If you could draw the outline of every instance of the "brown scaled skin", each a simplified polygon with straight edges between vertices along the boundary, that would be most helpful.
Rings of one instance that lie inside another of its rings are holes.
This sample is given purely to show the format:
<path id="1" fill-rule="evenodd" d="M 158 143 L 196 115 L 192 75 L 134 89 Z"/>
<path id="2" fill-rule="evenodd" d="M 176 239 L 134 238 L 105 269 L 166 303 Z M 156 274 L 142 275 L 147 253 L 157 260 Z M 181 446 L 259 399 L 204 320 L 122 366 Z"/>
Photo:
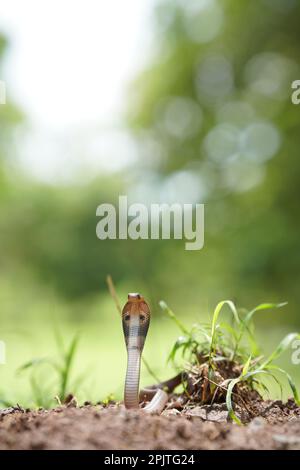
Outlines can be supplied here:
<path id="1" fill-rule="evenodd" d="M 139 391 L 140 367 L 141 357 L 150 322 L 150 310 L 147 303 L 141 295 L 137 293 L 128 294 L 128 300 L 122 311 L 122 320 L 124 336 L 127 349 L 127 368 L 124 393 L 124 404 L 127 409 L 135 409 L 139 408 Z M 153 398 L 149 405 L 144 408 L 145 411 L 152 412 L 160 412 L 164 407 L 168 399 L 168 395 L 162 390 L 157 390 L 156 394 Z"/>
<path id="2" fill-rule="evenodd" d="M 150 322 L 150 310 L 146 302 L 140 294 L 128 294 L 128 300 L 123 309 L 122 314 L 122 319 L 123 329 L 127 351 L 128 360 L 127 365 L 127 370 L 125 382 L 124 401 L 126 408 L 139 408 L 139 388 L 140 366 L 141 357 Z"/>

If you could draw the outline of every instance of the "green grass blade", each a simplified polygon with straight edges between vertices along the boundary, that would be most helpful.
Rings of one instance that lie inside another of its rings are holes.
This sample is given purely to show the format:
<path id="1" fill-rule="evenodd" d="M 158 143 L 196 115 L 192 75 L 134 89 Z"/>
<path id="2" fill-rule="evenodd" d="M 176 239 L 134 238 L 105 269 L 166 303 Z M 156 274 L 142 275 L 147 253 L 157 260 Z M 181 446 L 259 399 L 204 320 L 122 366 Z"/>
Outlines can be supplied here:
<path id="1" fill-rule="evenodd" d="M 255 339 L 254 333 L 251 330 L 250 325 L 253 315 L 257 312 L 268 309 L 280 308 L 288 304 L 286 303 L 288 302 L 278 303 L 279 304 L 271 303 L 263 303 L 257 306 L 245 315 L 245 317 L 241 319 L 240 334 L 236 344 L 235 350 L 236 352 L 244 334 L 246 330 L 248 336 L 248 340 L 251 348 L 251 352 L 252 356 L 260 355 L 260 351 Z"/>
<path id="2" fill-rule="evenodd" d="M 189 332 L 176 316 L 173 311 L 169 308 L 165 301 L 160 301 L 159 304 L 161 308 L 176 324 L 179 328 L 185 335 L 190 336 L 190 332 Z"/>
<path id="3" fill-rule="evenodd" d="M 289 348 L 291 344 L 295 339 L 299 339 L 300 337 L 299 333 L 291 333 L 287 335 L 284 338 L 273 352 L 266 360 L 262 365 L 261 368 L 265 368 L 267 366 L 272 362 L 278 358 Z"/>
<path id="4" fill-rule="evenodd" d="M 283 302 L 281 303 L 276 303 L 278 304 L 272 303 L 263 303 L 257 306 L 248 313 L 244 319 L 244 321 L 247 325 L 250 322 L 254 314 L 259 311 L 269 309 L 273 309 L 280 308 L 288 304 L 286 303 L 288 302 Z"/>
<path id="5" fill-rule="evenodd" d="M 65 399 L 67 391 L 67 387 L 69 383 L 70 374 L 71 368 L 74 358 L 78 344 L 79 339 L 79 335 L 75 335 L 73 339 L 70 344 L 69 348 L 65 356 L 64 361 L 64 366 L 61 373 L 60 383 L 61 381 L 60 390 L 60 398 L 62 402 Z"/>
<path id="6" fill-rule="evenodd" d="M 220 328 L 225 330 L 233 337 L 236 342 L 238 338 L 238 334 L 236 330 L 230 325 L 226 322 L 222 322 L 218 325 L 220 325 Z"/>
<path id="7" fill-rule="evenodd" d="M 1 396 L 0 401 L 0 408 L 7 408 L 15 406 L 15 402 L 12 402 L 8 400 L 1 395 L 0 396 Z"/>
<path id="8" fill-rule="evenodd" d="M 227 389 L 226 398 L 226 404 L 229 416 L 233 420 L 238 424 L 240 425 L 242 424 L 240 420 L 236 415 L 234 412 L 232 402 L 232 397 L 233 389 L 237 383 L 241 381 L 241 380 L 240 376 L 239 378 L 233 379 L 229 382 Z"/>
<path id="9" fill-rule="evenodd" d="M 258 374 L 263 374 L 268 376 L 272 378 L 278 387 L 280 391 L 280 395 L 282 398 L 283 392 L 283 388 L 281 383 L 275 375 L 270 372 L 266 371 L 268 370 L 262 370 L 264 371 L 259 371 Z M 260 382 L 261 387 L 265 387 L 264 386 L 263 382 L 260 381 Z M 269 391 L 268 392 L 269 394 Z"/>
<path id="10" fill-rule="evenodd" d="M 244 377 L 248 372 L 250 366 L 251 360 L 252 359 L 251 355 L 250 355 L 243 368 L 242 372 L 241 377 Z"/>
<path id="11" fill-rule="evenodd" d="M 18 367 L 17 371 L 16 372 L 18 373 L 35 367 L 42 364 L 51 364 L 51 360 L 47 358 L 35 358 L 31 360 L 30 360 Z"/>
<path id="12" fill-rule="evenodd" d="M 224 305 L 228 305 L 238 325 L 240 324 L 240 321 L 238 313 L 235 306 L 233 302 L 229 300 L 225 300 L 218 303 L 214 311 L 211 328 L 211 335 L 210 356 L 210 360 L 215 348 L 215 347 L 217 325 L 217 323 L 220 313 Z"/>
<path id="13" fill-rule="evenodd" d="M 257 343 L 254 335 L 248 326 L 247 325 L 246 330 L 248 336 L 248 340 L 251 350 L 251 354 L 253 357 L 261 355 L 260 354 L 260 349 Z"/>
<path id="14" fill-rule="evenodd" d="M 259 390 L 259 388 L 263 390 L 262 391 L 268 396 L 269 399 L 270 393 L 270 392 L 266 384 L 263 382 L 256 379 L 253 379 L 253 384 L 254 382 L 256 386 Z"/>
<path id="15" fill-rule="evenodd" d="M 240 323 L 239 315 L 238 314 L 235 306 L 233 302 L 229 300 L 225 300 L 220 302 L 219 302 L 216 307 L 213 315 L 212 324 L 212 330 L 213 332 L 216 327 L 216 325 L 220 312 L 224 305 L 228 305 L 235 319 L 238 324 Z"/>
<path id="16" fill-rule="evenodd" d="M 269 372 L 264 370 L 259 369 L 251 372 L 246 372 L 249 368 L 251 360 L 251 357 L 249 357 L 245 365 L 242 373 L 240 377 L 233 379 L 228 382 L 226 397 L 226 404 L 230 418 L 234 420 L 237 424 L 241 425 L 242 424 L 240 420 L 235 414 L 233 409 L 232 400 L 232 396 L 233 390 L 236 384 L 242 381 L 244 381 L 251 377 L 259 374 L 263 374 L 272 376 L 273 375 Z"/>
<path id="17" fill-rule="evenodd" d="M 209 345 L 211 341 L 210 333 L 209 335 L 206 329 L 201 326 L 197 324 L 193 325 L 190 335 L 196 335 L 197 333 L 204 337 L 205 340 Z M 210 327 L 209 330 L 210 332 Z"/>
<path id="18" fill-rule="evenodd" d="M 65 354 L 65 348 L 63 336 L 60 331 L 56 323 L 55 323 L 53 328 L 55 340 L 57 347 L 63 357 Z"/>
<path id="19" fill-rule="evenodd" d="M 300 398 L 295 384 L 292 378 L 288 372 L 281 368 L 276 365 L 269 365 L 268 364 L 267 369 L 276 370 L 286 376 L 293 394 L 295 401 L 298 406 L 300 406 Z"/>
<path id="20" fill-rule="evenodd" d="M 257 375 L 265 375 L 272 378 L 276 383 L 278 386 L 278 388 L 279 386 L 281 397 L 283 392 L 282 386 L 280 382 L 274 374 L 265 369 L 257 369 L 257 370 L 250 372 L 244 377 L 244 380 L 246 380 Z M 263 388 L 264 386 L 264 385 L 261 381 L 260 384 Z"/>
<path id="21" fill-rule="evenodd" d="M 156 383 L 160 383 L 161 381 L 152 369 L 147 361 L 143 355 L 142 357 L 142 361 L 149 375 L 154 379 Z"/>
<path id="22" fill-rule="evenodd" d="M 167 362 L 171 362 L 170 361 L 174 362 L 176 354 L 180 349 L 181 348 L 185 347 L 185 346 L 190 344 L 190 339 L 185 336 L 180 336 L 176 341 L 172 348 L 172 349 L 168 357 Z"/>

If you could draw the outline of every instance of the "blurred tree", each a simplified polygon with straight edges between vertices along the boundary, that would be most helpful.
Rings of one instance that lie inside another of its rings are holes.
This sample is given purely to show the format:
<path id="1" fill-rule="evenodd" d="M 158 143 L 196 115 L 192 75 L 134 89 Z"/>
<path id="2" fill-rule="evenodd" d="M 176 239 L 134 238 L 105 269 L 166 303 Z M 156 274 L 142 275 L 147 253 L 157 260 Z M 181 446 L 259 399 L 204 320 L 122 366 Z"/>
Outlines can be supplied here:
<path id="1" fill-rule="evenodd" d="M 107 273 L 133 290 L 142 290 L 152 297 L 154 306 L 162 296 L 182 314 L 214 305 L 221 298 L 229 297 L 248 307 L 261 301 L 290 301 L 289 311 L 296 323 L 300 295 L 298 291 L 300 222 L 298 216 L 300 162 L 298 156 L 300 107 L 291 104 L 291 81 L 300 78 L 299 49 L 299 32 L 300 4 L 292 0 L 223 1 L 211 0 L 164 0 L 157 6 L 155 38 L 157 53 L 147 69 L 134 82 L 129 93 L 128 120 L 140 151 L 140 162 L 124 174 L 101 177 L 88 186 L 52 188 L 18 180 L 10 183 L 10 193 L 1 207 L 0 227 L 3 271 L 17 270 L 18 266 L 34 275 L 35 280 L 54 287 L 56 293 L 69 300 L 87 297 L 105 288 L 105 277 Z M 182 241 L 99 241 L 96 237 L 96 207 L 102 202 L 117 202 L 117 196 L 123 193 L 140 202 L 206 202 L 205 247 L 200 252 L 186 252 Z M 12 132 L 20 114 L 9 105 L 0 109 L 1 130 L 7 136 L 0 142 L 0 154 L 5 158 L 12 155 Z"/>
<path id="2" fill-rule="evenodd" d="M 167 1 L 159 3 L 156 13 L 156 55 L 153 61 L 134 83 L 131 90 L 129 120 L 140 144 L 142 155 L 146 157 L 139 165 L 166 178 L 177 174 L 176 183 L 188 173 L 196 175 L 201 196 L 200 202 L 206 202 L 206 239 L 204 251 L 190 258 L 189 268 L 195 279 L 193 286 L 201 282 L 201 293 L 216 291 L 216 297 L 220 297 L 220 291 L 247 304 L 264 299 L 288 299 L 296 322 L 300 297 L 298 290 L 300 259 L 300 223 L 298 215 L 300 164 L 298 153 L 300 142 L 299 122 L 300 108 L 291 104 L 291 82 L 300 77 L 299 49 L 300 45 L 300 3 L 294 0 L 224 1 Z M 146 144 L 150 150 L 147 154 L 143 150 Z"/>
<path id="3" fill-rule="evenodd" d="M 0 104 L 0 199 L 3 195 L 6 187 L 6 180 L 3 161 L 12 158 L 15 151 L 13 137 L 16 127 L 22 120 L 22 115 L 18 107 L 11 102 L 10 98 L 7 98 L 7 104 Z M 7 41 L 4 36 L 0 34 L 0 80 L 4 81 L 3 68 L 2 66 L 7 47 L 8 47 Z"/>

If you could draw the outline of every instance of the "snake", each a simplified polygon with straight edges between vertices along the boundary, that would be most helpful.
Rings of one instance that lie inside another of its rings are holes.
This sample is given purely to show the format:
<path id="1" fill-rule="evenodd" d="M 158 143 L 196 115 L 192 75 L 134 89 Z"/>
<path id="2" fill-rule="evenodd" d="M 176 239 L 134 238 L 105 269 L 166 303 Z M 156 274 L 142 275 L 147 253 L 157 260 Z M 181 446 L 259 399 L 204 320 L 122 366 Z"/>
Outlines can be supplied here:
<path id="1" fill-rule="evenodd" d="M 143 401 L 152 398 L 151 400 L 142 410 L 148 413 L 161 413 L 165 407 L 169 397 L 168 393 L 179 383 L 177 377 L 168 381 L 143 389 L 139 392 L 140 372 L 142 354 L 150 323 L 151 314 L 150 309 L 143 296 L 138 293 L 129 293 L 127 302 L 125 304 L 122 311 L 122 322 L 123 330 L 127 352 L 127 366 L 124 391 L 124 404 L 126 409 L 140 409 L 140 399 Z"/>

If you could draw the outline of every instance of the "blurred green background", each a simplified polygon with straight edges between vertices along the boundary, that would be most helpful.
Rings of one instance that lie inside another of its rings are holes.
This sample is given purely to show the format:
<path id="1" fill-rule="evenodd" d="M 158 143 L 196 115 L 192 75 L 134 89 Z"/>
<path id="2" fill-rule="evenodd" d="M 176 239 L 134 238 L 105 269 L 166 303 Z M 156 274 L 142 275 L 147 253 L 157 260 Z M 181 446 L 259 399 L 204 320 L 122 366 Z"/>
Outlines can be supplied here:
<path id="1" fill-rule="evenodd" d="M 234 300 L 238 306 L 249 308 L 263 302 L 289 301 L 286 308 L 257 315 L 258 333 L 266 350 L 270 350 L 286 332 L 300 330 L 299 310 L 300 222 L 299 216 L 300 176 L 300 108 L 291 103 L 291 82 L 300 78 L 300 4 L 297 0 L 189 1 L 173 0 L 153 3 L 153 46 L 141 70 L 127 88 L 121 119 L 137 155 L 134 161 L 112 172 L 97 172 L 87 179 L 75 178 L 70 182 L 49 184 L 30 176 L 17 164 L 24 137 L 31 132 L 26 112 L 8 93 L 7 104 L 0 106 L 0 338 L 6 345 L 6 365 L 0 365 L 0 398 L 29 405 L 34 402 L 27 373 L 15 373 L 19 366 L 35 357 L 51 357 L 56 354 L 55 324 L 68 344 L 76 331 L 81 333 L 74 365 L 74 380 L 78 378 L 76 392 L 80 400 L 99 400 L 112 393 L 121 398 L 126 362 L 126 356 L 120 319 L 107 290 L 105 279 L 108 272 L 113 276 L 121 302 L 125 302 L 128 291 L 141 292 L 151 304 L 153 318 L 145 349 L 145 356 L 153 369 L 163 379 L 173 374 L 166 362 L 168 351 L 178 335 L 176 328 L 159 310 L 158 303 L 163 298 L 187 325 L 209 319 L 217 301 L 227 298 Z M 131 202 L 205 203 L 205 247 L 200 251 L 185 251 L 183 241 L 99 240 L 96 236 L 96 207 L 103 202 L 117 203 L 119 194 L 126 194 Z M 55 394 L 52 372 L 41 368 L 37 373 L 39 385 L 46 393 Z M 8 55 L 10 38 L 3 34 L 0 39 L 0 79 Z M 288 353 L 283 365 L 300 381 L 300 367 L 292 365 Z M 154 381 L 143 367 L 142 383 Z"/>

